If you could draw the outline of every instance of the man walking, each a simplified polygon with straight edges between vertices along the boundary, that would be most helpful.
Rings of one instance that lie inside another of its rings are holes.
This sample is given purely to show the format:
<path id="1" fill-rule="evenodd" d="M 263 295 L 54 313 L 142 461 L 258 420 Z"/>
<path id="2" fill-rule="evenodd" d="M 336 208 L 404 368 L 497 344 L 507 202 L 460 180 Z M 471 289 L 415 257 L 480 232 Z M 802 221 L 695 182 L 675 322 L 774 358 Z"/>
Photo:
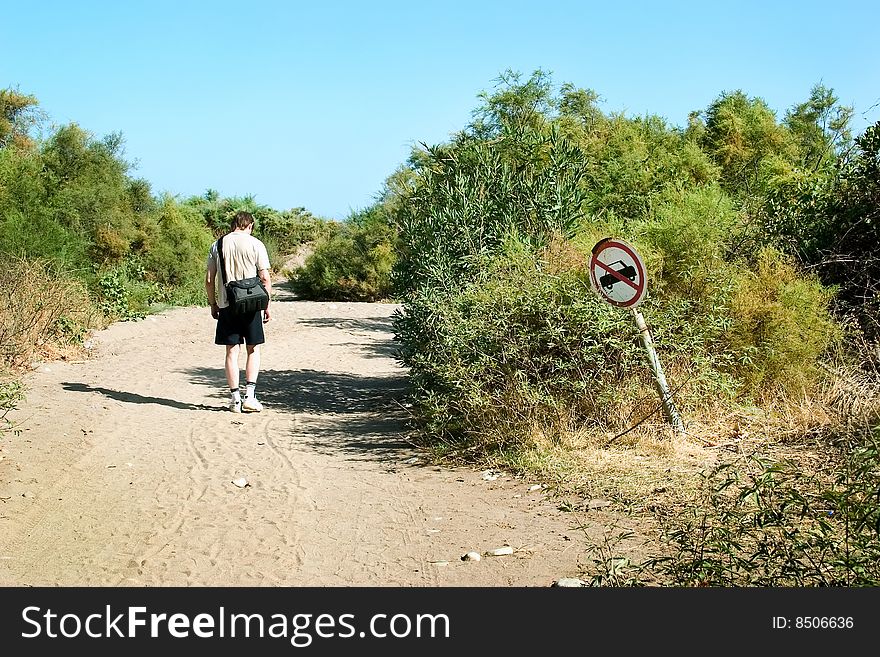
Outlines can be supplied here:
<path id="1" fill-rule="evenodd" d="M 221 260 L 218 250 L 218 242 L 214 242 L 208 257 L 205 287 L 213 318 L 217 320 L 215 343 L 226 347 L 225 370 L 231 397 L 229 408 L 233 412 L 260 412 L 263 407 L 256 397 L 255 390 L 260 367 L 260 345 L 265 342 L 263 324 L 270 320 L 270 308 L 243 315 L 231 314 L 220 267 Z M 270 263 L 265 245 L 252 235 L 254 219 L 249 212 L 239 211 L 231 220 L 231 231 L 222 238 L 223 258 L 226 268 L 226 282 L 259 276 L 271 298 Z M 246 377 L 246 393 L 243 401 L 239 389 L 239 356 L 241 343 L 246 345 L 247 357 L 245 373 Z"/>

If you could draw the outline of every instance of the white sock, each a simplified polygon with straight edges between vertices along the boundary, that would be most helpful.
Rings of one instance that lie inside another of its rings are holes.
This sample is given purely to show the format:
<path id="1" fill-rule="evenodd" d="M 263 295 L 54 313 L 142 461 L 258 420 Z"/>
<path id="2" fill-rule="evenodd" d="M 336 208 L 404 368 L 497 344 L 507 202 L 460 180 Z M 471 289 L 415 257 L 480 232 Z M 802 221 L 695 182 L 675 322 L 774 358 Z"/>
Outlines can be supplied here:
<path id="1" fill-rule="evenodd" d="M 238 388 L 235 388 L 230 390 L 232 401 L 236 403 L 241 403 L 241 397 L 240 392 Z"/>
<path id="2" fill-rule="evenodd" d="M 246 387 L 246 398 L 255 398 L 255 392 L 256 382 L 247 382 Z"/>

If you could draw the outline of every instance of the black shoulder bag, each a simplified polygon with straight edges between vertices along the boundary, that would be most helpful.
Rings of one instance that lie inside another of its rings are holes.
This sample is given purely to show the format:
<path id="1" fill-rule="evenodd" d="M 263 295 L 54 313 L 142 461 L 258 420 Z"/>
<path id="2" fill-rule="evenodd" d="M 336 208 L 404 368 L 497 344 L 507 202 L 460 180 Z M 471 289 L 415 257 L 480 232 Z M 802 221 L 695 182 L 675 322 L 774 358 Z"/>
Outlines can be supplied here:
<path id="1" fill-rule="evenodd" d="M 220 266 L 222 278 L 226 292 L 230 310 L 234 315 L 243 315 L 267 309 L 269 301 L 268 293 L 259 277 L 253 277 L 230 282 L 227 281 L 222 244 L 223 236 L 218 241 L 217 245 L 220 261 Z"/>

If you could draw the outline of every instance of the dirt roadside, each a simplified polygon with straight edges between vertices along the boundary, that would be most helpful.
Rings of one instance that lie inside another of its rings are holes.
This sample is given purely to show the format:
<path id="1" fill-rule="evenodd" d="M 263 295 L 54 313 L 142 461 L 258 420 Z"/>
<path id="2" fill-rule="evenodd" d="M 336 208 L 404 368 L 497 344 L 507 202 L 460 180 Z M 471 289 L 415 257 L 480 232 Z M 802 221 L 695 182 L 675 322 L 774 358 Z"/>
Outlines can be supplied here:
<path id="1" fill-rule="evenodd" d="M 117 323 L 94 336 L 93 357 L 83 362 L 46 362 L 25 377 L 28 398 L 12 416 L 21 433 L 3 437 L 0 451 L 0 585 L 185 586 L 547 586 L 560 577 L 576 577 L 583 571 L 585 540 L 572 515 L 561 512 L 547 490 L 530 490 L 539 483 L 503 474 L 489 482 L 476 470 L 433 466 L 409 440 L 400 401 L 406 390 L 405 373 L 393 356 L 392 304 L 302 302 L 282 292 L 269 322 L 258 393 L 265 406 L 263 413 L 238 415 L 226 411 L 227 392 L 222 369 L 222 348 L 213 345 L 213 323 L 206 308 L 180 308 L 136 322 Z M 466 562 L 459 558 L 467 551 L 484 552 L 507 545 L 514 548 L 514 554 Z M 601 515 L 588 531 L 601 533 Z M 244 489 L 232 482 L 246 477 Z"/>

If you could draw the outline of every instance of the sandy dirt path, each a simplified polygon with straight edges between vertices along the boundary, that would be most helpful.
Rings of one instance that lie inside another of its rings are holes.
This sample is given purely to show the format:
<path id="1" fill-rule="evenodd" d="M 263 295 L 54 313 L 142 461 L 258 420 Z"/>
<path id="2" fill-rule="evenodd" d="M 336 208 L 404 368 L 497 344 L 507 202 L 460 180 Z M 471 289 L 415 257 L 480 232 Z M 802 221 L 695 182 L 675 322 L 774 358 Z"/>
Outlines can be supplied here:
<path id="1" fill-rule="evenodd" d="M 547 586 L 560 576 L 577 576 L 585 542 L 546 492 L 528 490 L 535 482 L 504 476 L 487 482 L 477 470 L 433 467 L 409 441 L 400 401 L 406 390 L 405 373 L 395 359 L 391 320 L 395 305 L 303 302 L 281 295 L 268 326 L 258 393 L 266 408 L 261 414 L 228 413 L 221 348 L 213 344 L 214 324 L 206 308 L 179 308 L 138 322 L 117 323 L 94 336 L 93 357 L 82 363 L 48 362 L 26 376 L 27 400 L 13 415 L 21 434 L 4 436 L 0 450 L 0 585 L 208 586 Z M 481 552 L 506 545 L 514 547 L 514 555 L 464 562 L 459 557 L 469 550 Z M 239 489 L 231 481 L 244 476 L 250 485 Z"/>

